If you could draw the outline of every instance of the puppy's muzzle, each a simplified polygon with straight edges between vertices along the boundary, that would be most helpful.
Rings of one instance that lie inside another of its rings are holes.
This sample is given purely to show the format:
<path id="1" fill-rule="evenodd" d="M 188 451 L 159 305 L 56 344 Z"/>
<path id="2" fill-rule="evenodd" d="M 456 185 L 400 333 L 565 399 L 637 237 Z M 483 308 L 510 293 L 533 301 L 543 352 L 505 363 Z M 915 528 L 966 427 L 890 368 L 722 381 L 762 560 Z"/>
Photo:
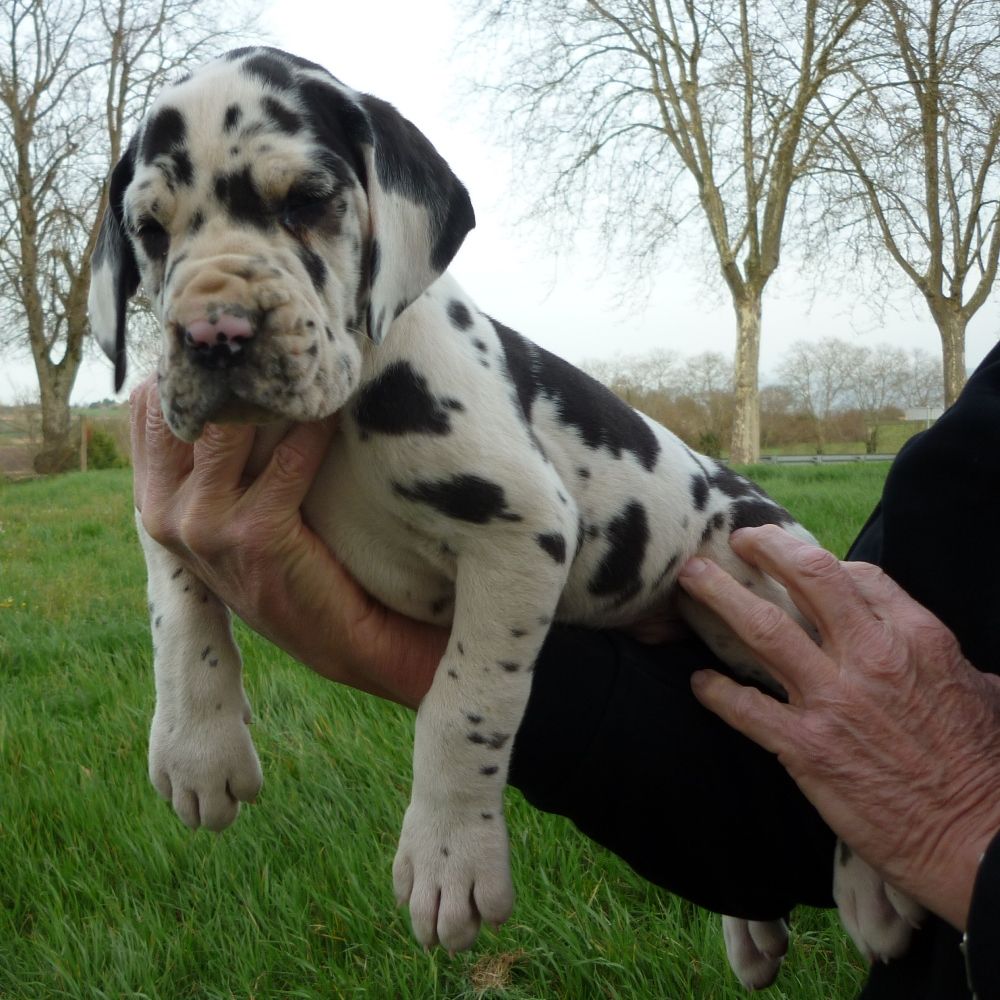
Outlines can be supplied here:
<path id="1" fill-rule="evenodd" d="M 181 333 L 185 351 L 190 359 L 207 370 L 221 370 L 236 366 L 245 360 L 248 346 L 254 335 L 253 327 L 246 317 L 224 312 L 211 318 L 201 319 L 191 323 Z"/>

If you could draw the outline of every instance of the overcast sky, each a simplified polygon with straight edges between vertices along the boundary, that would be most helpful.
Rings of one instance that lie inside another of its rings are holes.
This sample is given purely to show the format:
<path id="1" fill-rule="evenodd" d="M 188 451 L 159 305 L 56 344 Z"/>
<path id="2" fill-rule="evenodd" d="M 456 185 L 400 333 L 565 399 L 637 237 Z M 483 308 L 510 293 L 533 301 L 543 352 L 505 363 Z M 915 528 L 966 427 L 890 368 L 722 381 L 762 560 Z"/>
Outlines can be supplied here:
<path id="1" fill-rule="evenodd" d="M 452 272 L 483 309 L 574 364 L 586 359 L 641 352 L 660 347 L 691 354 L 714 349 L 732 356 L 736 325 L 723 283 L 698 263 L 664 257 L 653 293 L 623 308 L 618 302 L 621 282 L 592 242 L 582 241 L 554 258 L 537 234 L 515 224 L 529 206 L 507 150 L 491 145 L 484 107 L 470 107 L 461 87 L 477 54 L 456 49 L 459 25 L 449 0 L 366 0 L 365 4 L 329 3 L 322 8 L 312 0 L 281 0 L 267 13 L 266 24 L 276 45 L 322 64 L 347 84 L 390 101 L 428 136 L 470 190 L 478 221 L 452 265 Z M 765 379 L 789 344 L 803 337 L 837 336 L 871 345 L 886 341 L 906 348 L 917 346 L 940 355 L 939 336 L 923 305 L 903 290 L 880 321 L 850 297 L 811 294 L 786 261 L 765 292 L 761 365 Z M 968 327 L 967 362 L 973 368 L 1000 336 L 995 296 Z M 85 403 L 111 395 L 111 368 L 97 352 L 91 351 L 78 379 L 73 402 Z M 0 377 L 0 401 L 10 401 L 18 386 L 35 385 L 31 365 L 6 365 Z"/>

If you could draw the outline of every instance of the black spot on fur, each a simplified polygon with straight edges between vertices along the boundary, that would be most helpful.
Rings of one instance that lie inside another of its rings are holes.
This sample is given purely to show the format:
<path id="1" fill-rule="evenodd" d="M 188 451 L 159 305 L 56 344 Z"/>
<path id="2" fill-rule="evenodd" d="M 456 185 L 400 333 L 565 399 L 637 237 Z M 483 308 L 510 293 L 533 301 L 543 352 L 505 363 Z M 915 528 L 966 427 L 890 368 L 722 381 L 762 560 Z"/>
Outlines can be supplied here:
<path id="1" fill-rule="evenodd" d="M 499 770 L 498 766 L 494 765 L 488 765 L 480 768 L 480 774 L 484 776 L 491 776 L 496 774 Z"/>
<path id="2" fill-rule="evenodd" d="M 526 635 L 526 630 L 519 628 L 510 628 L 510 635 L 514 638 L 518 638 L 522 637 Z"/>
<path id="3" fill-rule="evenodd" d="M 701 544 L 705 544 L 714 532 L 721 529 L 725 523 L 725 515 L 721 512 L 716 512 L 709 520 L 704 529 L 701 536 Z"/>
<path id="4" fill-rule="evenodd" d="M 517 672 L 521 669 L 521 665 L 514 661 L 498 661 L 498 665 L 507 673 L 513 673 Z"/>
<path id="5" fill-rule="evenodd" d="M 141 154 L 144 163 L 151 164 L 158 156 L 170 154 L 174 149 L 184 146 L 186 138 L 186 125 L 184 117 L 178 109 L 168 107 L 157 112 L 150 121 L 142 138 Z"/>
<path id="6" fill-rule="evenodd" d="M 536 541 L 543 550 L 550 555 L 557 564 L 564 564 L 566 559 L 566 541 L 563 535 L 557 532 L 553 532 L 536 535 Z"/>
<path id="7" fill-rule="evenodd" d="M 440 400 L 430 392 L 426 378 L 420 374 L 407 362 L 399 361 L 387 366 L 379 376 L 361 388 L 354 406 L 354 416 L 362 432 L 400 435 L 410 433 L 445 435 L 452 431 L 448 410 L 456 407 L 447 405 L 455 401 Z"/>
<path id="8" fill-rule="evenodd" d="M 238 222 L 248 223 L 262 229 L 272 228 L 273 221 L 263 198 L 257 188 L 248 165 L 239 171 L 217 176 L 215 180 L 215 195 L 232 218 Z"/>
<path id="9" fill-rule="evenodd" d="M 641 416 L 600 383 L 560 358 L 535 345 L 503 325 L 491 319 L 503 347 L 508 374 L 515 386 L 525 419 L 530 423 L 535 400 L 541 395 L 555 404 L 560 421 L 576 430 L 586 445 L 593 449 L 605 448 L 618 458 L 626 451 L 630 451 L 647 471 L 653 471 L 661 448 L 653 431 Z"/>
<path id="10" fill-rule="evenodd" d="M 270 97 L 266 97 L 261 101 L 265 113 L 269 119 L 281 132 L 291 135 L 297 135 L 302 129 L 302 120 L 298 114 L 280 102 Z"/>
<path id="11" fill-rule="evenodd" d="M 206 659 L 211 651 L 211 646 L 206 646 L 202 651 L 201 656 L 202 661 Z"/>
<path id="12" fill-rule="evenodd" d="M 792 523 L 793 519 L 784 509 L 769 501 L 761 499 L 746 499 L 735 502 L 732 506 L 730 512 L 730 529 L 734 531 L 740 528 L 749 527 L 756 527 L 767 524 L 782 525 Z"/>
<path id="13" fill-rule="evenodd" d="M 471 713 L 466 715 L 466 717 L 469 722 L 475 725 L 481 724 L 483 721 L 483 717 L 477 714 Z"/>
<path id="14" fill-rule="evenodd" d="M 454 669 L 449 669 L 446 674 L 451 678 L 457 680 L 459 675 Z"/>
<path id="15" fill-rule="evenodd" d="M 183 567 L 178 567 L 171 576 L 171 579 L 175 579 L 183 573 Z"/>
<path id="16" fill-rule="evenodd" d="M 318 291 L 322 291 L 326 281 L 327 273 L 327 265 L 321 256 L 310 248 L 302 244 L 297 244 L 296 253 L 307 272 L 314 287 Z"/>
<path id="17" fill-rule="evenodd" d="M 258 52 L 246 61 L 241 68 L 245 74 L 278 90 L 287 90 L 292 88 L 294 82 L 292 73 L 288 66 L 275 56 L 264 52 Z"/>
<path id="18" fill-rule="evenodd" d="M 196 211 L 193 215 L 189 224 L 188 229 L 191 235 L 195 234 L 203 228 L 205 220 L 202 211 Z"/>
<path id="19" fill-rule="evenodd" d="M 493 814 L 489 812 L 481 812 L 481 818 L 488 821 L 493 819 Z"/>
<path id="20" fill-rule="evenodd" d="M 237 104 L 233 104 L 227 107 L 224 117 L 223 124 L 223 131 L 228 133 L 233 131 L 238 127 L 243 115 L 242 108 Z"/>
<path id="21" fill-rule="evenodd" d="M 458 300 L 451 300 L 448 305 L 447 312 L 450 321 L 458 330 L 463 331 L 467 330 L 472 324 L 472 317 L 468 309 L 465 304 Z"/>
<path id="22" fill-rule="evenodd" d="M 522 521 L 521 516 L 507 509 L 505 492 L 501 486 L 471 474 L 459 474 L 448 479 L 433 481 L 419 481 L 410 486 L 394 483 L 394 493 L 406 499 L 426 504 L 448 517 L 473 523 L 484 524 L 493 520 Z"/>
<path id="23" fill-rule="evenodd" d="M 594 596 L 615 597 L 618 603 L 624 603 L 638 594 L 642 587 L 641 569 L 650 535 L 645 507 L 636 500 L 631 500 L 607 525 L 604 533 L 610 545 L 588 586 Z"/>
<path id="24" fill-rule="evenodd" d="M 696 510 L 700 512 L 704 510 L 708 502 L 709 490 L 709 484 L 707 479 L 702 475 L 697 473 L 692 476 L 690 485 L 692 501 Z"/>

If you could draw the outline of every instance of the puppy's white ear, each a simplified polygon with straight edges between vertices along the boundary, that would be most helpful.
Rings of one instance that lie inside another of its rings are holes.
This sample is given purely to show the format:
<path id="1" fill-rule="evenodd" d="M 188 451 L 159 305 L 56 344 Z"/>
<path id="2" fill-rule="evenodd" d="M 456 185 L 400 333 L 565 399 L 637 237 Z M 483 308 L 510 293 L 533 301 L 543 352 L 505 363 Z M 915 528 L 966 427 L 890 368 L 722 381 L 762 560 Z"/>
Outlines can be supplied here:
<path id="1" fill-rule="evenodd" d="M 359 99 L 368 119 L 370 134 L 361 142 L 371 223 L 370 293 L 367 322 L 368 335 L 378 345 L 394 319 L 445 271 L 476 219 L 468 192 L 427 138 L 387 103 L 365 94 Z"/>
<path id="2" fill-rule="evenodd" d="M 138 288 L 139 272 L 133 249 L 125 233 L 122 202 L 124 192 L 133 177 L 136 145 L 134 140 L 113 170 L 110 180 L 108 202 L 91 262 L 91 279 L 88 302 L 88 308 L 91 331 L 115 366 L 115 391 L 119 391 L 126 378 L 125 322 L 127 301 Z"/>

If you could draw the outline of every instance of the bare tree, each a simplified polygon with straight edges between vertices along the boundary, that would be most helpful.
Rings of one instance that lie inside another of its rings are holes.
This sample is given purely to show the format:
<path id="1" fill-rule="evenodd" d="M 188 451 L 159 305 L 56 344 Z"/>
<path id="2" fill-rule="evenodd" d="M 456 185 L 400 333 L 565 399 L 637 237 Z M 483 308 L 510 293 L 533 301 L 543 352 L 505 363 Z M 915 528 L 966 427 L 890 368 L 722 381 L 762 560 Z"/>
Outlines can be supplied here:
<path id="1" fill-rule="evenodd" d="M 0 14 L 0 178 L 0 315 L 5 319 L 0 347 L 30 350 L 38 378 L 42 408 L 42 450 L 35 467 L 57 469 L 71 459 L 69 398 L 82 358 L 87 327 L 86 302 L 90 277 L 89 262 L 105 200 L 104 183 L 111 163 L 120 156 L 124 136 L 161 84 L 230 39 L 252 30 L 252 19 L 244 12 L 227 16 L 219 5 L 196 0 L 9 0 Z"/>
<path id="2" fill-rule="evenodd" d="M 650 269 L 688 216 L 701 215 L 736 314 L 735 403 L 731 450 L 734 461 L 754 461 L 759 454 L 758 369 L 763 291 L 778 266 L 791 188 L 811 163 L 819 133 L 810 130 L 807 116 L 824 83 L 844 69 L 846 40 L 868 0 L 701 0 L 466 0 L 485 35 L 504 39 L 500 57 L 486 61 L 497 74 L 490 88 L 510 125 L 512 146 L 523 151 L 531 171 L 543 184 L 542 209 L 576 223 L 584 205 L 601 211 L 607 244 L 627 255 L 631 266 Z"/>
<path id="3" fill-rule="evenodd" d="M 944 401 L 940 362 L 928 352 L 919 348 L 914 348 L 909 352 L 908 363 L 902 402 L 904 406 L 919 407 L 930 409 L 941 406 Z"/>
<path id="4" fill-rule="evenodd" d="M 797 340 L 785 353 L 779 365 L 778 372 L 781 383 L 790 393 L 796 402 L 812 421 L 817 454 L 825 453 L 827 427 L 833 414 L 849 397 L 855 372 L 864 361 L 864 350 L 837 338 L 826 338 L 819 341 Z"/>
<path id="5" fill-rule="evenodd" d="M 910 360 L 905 350 L 886 344 L 881 344 L 871 348 L 866 347 L 854 348 L 849 384 L 854 403 L 864 421 L 866 434 L 865 445 L 867 454 L 877 454 L 880 429 L 889 409 L 903 406 L 907 391 L 907 379 L 910 369 Z"/>
<path id="6" fill-rule="evenodd" d="M 970 318 L 986 303 L 996 279 L 1000 246 L 1000 22 L 996 0 L 878 0 L 868 8 L 850 81 L 853 91 L 827 104 L 826 133 L 836 141 L 834 176 L 847 181 L 846 193 L 862 206 L 854 215 L 853 239 L 862 254 L 880 245 L 925 300 L 942 338 L 945 401 L 953 402 L 965 381 L 965 331 Z M 840 185 L 834 197 L 843 197 L 845 189 Z"/>

